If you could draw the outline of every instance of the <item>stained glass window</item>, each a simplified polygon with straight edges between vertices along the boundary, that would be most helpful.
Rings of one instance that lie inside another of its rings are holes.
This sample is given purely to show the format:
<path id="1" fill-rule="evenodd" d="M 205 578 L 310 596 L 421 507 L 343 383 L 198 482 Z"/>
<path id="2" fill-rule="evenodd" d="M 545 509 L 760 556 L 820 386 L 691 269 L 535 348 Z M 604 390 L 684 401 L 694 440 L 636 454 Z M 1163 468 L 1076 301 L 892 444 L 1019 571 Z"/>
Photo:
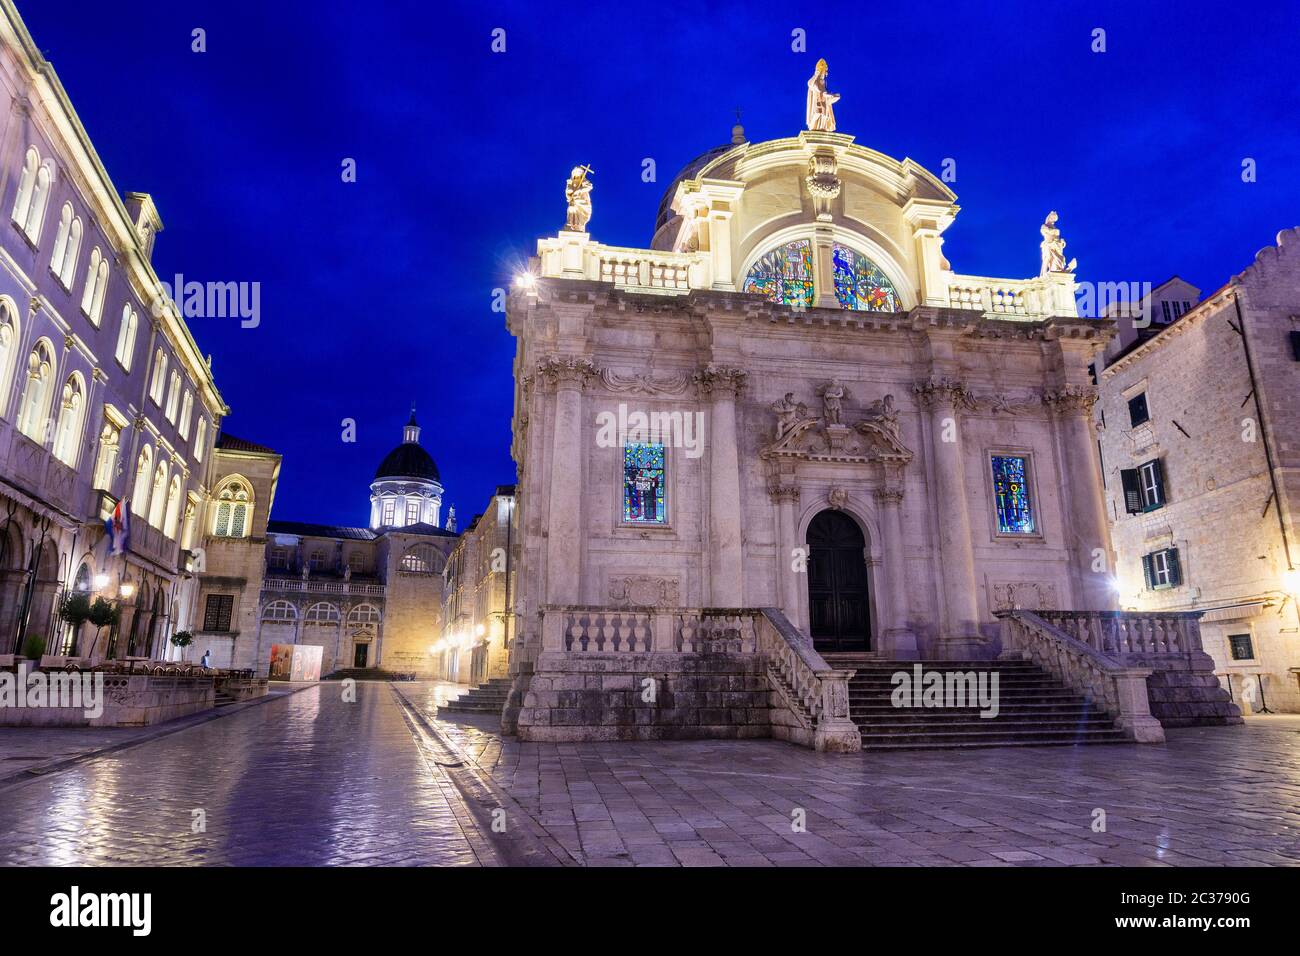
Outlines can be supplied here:
<path id="1" fill-rule="evenodd" d="M 847 247 L 838 244 L 833 247 L 833 270 L 836 295 L 842 307 L 848 309 L 883 312 L 896 312 L 901 310 L 901 304 L 895 288 L 881 269 L 870 259 Z"/>
<path id="2" fill-rule="evenodd" d="M 665 449 L 663 444 L 629 443 L 624 448 L 623 481 L 623 518 L 625 522 L 648 524 L 665 524 L 667 519 L 665 492 Z"/>
<path id="3" fill-rule="evenodd" d="M 811 307 L 814 295 L 812 246 L 810 240 L 804 239 L 791 242 L 776 248 L 763 255 L 750 270 L 742 286 L 742 291 L 759 293 L 771 301 L 791 305 L 800 304 Z"/>
<path id="4" fill-rule="evenodd" d="M 1026 458 L 1018 456 L 995 456 L 991 458 L 995 501 L 999 534 L 1036 534 L 1036 526 L 1027 483 Z"/>

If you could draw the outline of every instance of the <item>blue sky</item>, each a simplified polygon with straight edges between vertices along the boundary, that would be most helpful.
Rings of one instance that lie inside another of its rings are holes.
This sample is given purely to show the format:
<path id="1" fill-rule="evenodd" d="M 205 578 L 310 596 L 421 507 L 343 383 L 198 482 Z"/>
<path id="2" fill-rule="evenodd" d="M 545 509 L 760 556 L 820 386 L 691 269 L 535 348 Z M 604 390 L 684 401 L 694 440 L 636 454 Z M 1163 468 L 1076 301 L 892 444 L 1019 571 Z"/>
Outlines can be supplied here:
<path id="1" fill-rule="evenodd" d="M 195 319 L 191 327 L 232 410 L 227 429 L 284 453 L 276 518 L 364 525 L 373 468 L 399 437 L 412 400 L 461 522 L 482 508 L 495 485 L 515 480 L 509 451 L 513 344 L 491 294 L 564 218 L 563 180 L 575 162 L 595 167 L 593 237 L 619 246 L 647 244 L 660 194 L 679 166 L 728 138 L 737 106 L 751 142 L 794 134 L 802 128 L 805 82 L 818 56 L 828 59 L 839 128 L 865 145 L 936 170 L 953 158 L 961 213 L 946 235 L 945 253 L 959 273 L 1020 277 L 1037 274 L 1039 223 L 1054 208 L 1082 280 L 1158 282 L 1176 273 L 1208 293 L 1241 269 L 1280 229 L 1300 224 L 1300 113 L 1294 81 L 1300 6 L 1289 4 L 981 3 L 491 3 L 121 0 L 117 3 L 16 0 L 38 44 L 53 62 L 119 190 L 152 192 L 165 224 L 154 258 L 161 278 L 261 282 L 261 325 L 244 330 L 235 319 Z M 344 157 L 357 160 L 358 182 L 340 181 Z M 340 440 L 344 417 L 359 423 L 356 444 Z M 207 31 L 207 53 L 189 50 L 195 26 Z M 1242 183 L 1242 159 L 1256 160 L 1257 182 Z M 491 53 L 491 33 L 506 29 L 506 53 Z M 807 53 L 790 50 L 795 28 L 807 31 Z M 640 179 L 645 158 L 656 160 L 658 182 Z M 1090 50 L 1096 28 L 1106 30 L 1106 53 Z"/>

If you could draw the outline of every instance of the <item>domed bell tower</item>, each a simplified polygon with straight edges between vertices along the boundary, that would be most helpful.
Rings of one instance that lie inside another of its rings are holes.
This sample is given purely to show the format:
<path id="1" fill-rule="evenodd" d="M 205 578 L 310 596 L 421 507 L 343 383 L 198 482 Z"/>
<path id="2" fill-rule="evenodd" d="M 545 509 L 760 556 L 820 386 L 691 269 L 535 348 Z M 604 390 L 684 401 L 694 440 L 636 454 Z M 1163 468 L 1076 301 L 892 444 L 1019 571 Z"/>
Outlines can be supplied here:
<path id="1" fill-rule="evenodd" d="M 403 430 L 403 440 L 380 463 L 371 485 L 371 505 L 370 528 L 376 531 L 392 530 L 419 524 L 439 526 L 443 488 L 436 464 L 429 453 L 419 444 L 420 430 L 413 406 L 411 415 Z"/>

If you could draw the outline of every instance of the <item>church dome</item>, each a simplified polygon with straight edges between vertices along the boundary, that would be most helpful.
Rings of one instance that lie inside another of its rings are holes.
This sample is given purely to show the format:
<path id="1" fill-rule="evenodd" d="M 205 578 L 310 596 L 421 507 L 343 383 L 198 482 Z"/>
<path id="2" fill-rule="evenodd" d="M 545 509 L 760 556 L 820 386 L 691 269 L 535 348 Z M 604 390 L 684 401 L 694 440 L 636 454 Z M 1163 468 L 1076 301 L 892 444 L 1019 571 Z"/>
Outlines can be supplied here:
<path id="1" fill-rule="evenodd" d="M 440 481 L 439 471 L 431 455 L 418 444 L 404 442 L 392 450 L 383 460 L 376 471 L 374 479 L 405 478 Z"/>
<path id="2" fill-rule="evenodd" d="M 431 455 L 418 443 L 419 429 L 413 411 L 404 433 L 404 441 L 387 454 L 375 472 L 374 480 L 389 479 L 411 479 L 428 480 L 440 482 L 439 471 Z"/>
<path id="3" fill-rule="evenodd" d="M 679 171 L 669 184 L 661 199 L 655 223 L 656 232 L 666 224 L 674 215 L 671 206 L 678 184 L 687 179 L 692 179 L 707 165 L 715 159 L 739 145 L 734 141 L 713 147 L 695 158 Z"/>

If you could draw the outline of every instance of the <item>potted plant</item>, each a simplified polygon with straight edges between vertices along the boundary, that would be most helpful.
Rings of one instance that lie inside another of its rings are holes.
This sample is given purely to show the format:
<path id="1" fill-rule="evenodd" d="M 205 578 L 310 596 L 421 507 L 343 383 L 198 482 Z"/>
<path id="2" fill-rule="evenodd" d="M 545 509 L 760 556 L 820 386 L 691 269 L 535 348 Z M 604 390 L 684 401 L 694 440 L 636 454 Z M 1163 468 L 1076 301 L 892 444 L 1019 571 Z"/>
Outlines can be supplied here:
<path id="1" fill-rule="evenodd" d="M 95 647 L 97 646 L 100 634 L 103 628 L 117 623 L 120 618 L 121 611 L 119 607 L 101 596 L 91 606 L 87 621 L 96 627 L 95 636 L 88 655 L 93 657 Z"/>
<path id="2" fill-rule="evenodd" d="M 193 634 L 188 631 L 178 631 L 171 637 L 171 643 L 175 646 L 181 649 L 181 660 L 185 660 L 185 649 L 189 647 L 193 642 Z"/>
<path id="3" fill-rule="evenodd" d="M 44 637 L 38 634 L 33 633 L 29 633 L 24 640 L 22 648 L 22 656 L 28 660 L 39 662 L 44 653 L 46 641 Z"/>
<path id="4" fill-rule="evenodd" d="M 78 591 L 70 591 L 65 594 L 60 602 L 57 613 L 60 620 L 70 626 L 73 636 L 73 654 L 77 653 L 77 645 L 82 625 L 89 619 L 91 612 L 91 604 L 89 596 L 86 592 Z"/>

